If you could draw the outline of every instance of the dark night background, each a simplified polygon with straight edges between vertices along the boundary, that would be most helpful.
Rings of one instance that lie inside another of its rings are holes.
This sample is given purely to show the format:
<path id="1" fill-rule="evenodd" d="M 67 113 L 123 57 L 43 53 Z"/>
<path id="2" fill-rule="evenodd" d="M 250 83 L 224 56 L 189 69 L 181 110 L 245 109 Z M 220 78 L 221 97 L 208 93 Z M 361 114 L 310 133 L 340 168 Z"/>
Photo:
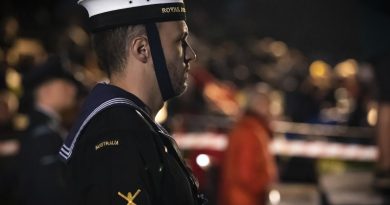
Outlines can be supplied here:
<path id="1" fill-rule="evenodd" d="M 298 0 L 294 1 L 280 0 L 272 1 L 268 0 L 222 1 L 195 0 L 186 2 L 189 10 L 189 22 L 192 32 L 203 38 L 207 39 L 211 42 L 217 42 L 229 38 L 239 41 L 249 36 L 262 37 L 269 37 L 286 42 L 288 46 L 299 49 L 311 58 L 322 58 L 333 62 L 352 57 L 364 59 L 380 54 L 390 47 L 390 37 L 389 2 L 384 0 L 345 0 L 341 1 L 333 0 Z M 41 0 L 31 1 L 21 0 L 17 1 L 3 0 L 0 4 L 2 17 L 14 16 L 20 19 L 22 33 L 27 36 L 38 36 L 45 39 L 51 39 L 50 32 L 59 31 L 63 25 L 80 20 L 80 16 L 86 15 L 80 7 L 75 8 L 75 0 Z M 78 22 L 82 25 L 86 22 Z"/>

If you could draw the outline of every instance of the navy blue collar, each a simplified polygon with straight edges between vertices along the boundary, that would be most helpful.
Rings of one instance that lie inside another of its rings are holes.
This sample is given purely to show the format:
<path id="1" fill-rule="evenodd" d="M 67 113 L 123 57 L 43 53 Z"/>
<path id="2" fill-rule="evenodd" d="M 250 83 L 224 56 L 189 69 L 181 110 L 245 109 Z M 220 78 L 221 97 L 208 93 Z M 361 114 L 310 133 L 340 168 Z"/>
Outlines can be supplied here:
<path id="1" fill-rule="evenodd" d="M 101 83 L 100 83 L 96 85 L 96 89 L 98 87 L 105 87 L 101 89 L 112 91 L 115 95 L 119 95 L 124 97 L 130 100 L 143 110 L 150 116 L 151 116 L 151 111 L 150 109 L 143 101 L 133 94 L 129 92 L 128 92 L 121 88 L 111 84 Z M 99 89 L 100 91 L 100 88 Z"/>
<path id="2" fill-rule="evenodd" d="M 92 90 L 89 95 L 86 99 L 81 110 L 79 117 L 74 125 L 70 131 L 59 153 L 61 158 L 65 161 L 69 161 L 75 146 L 82 131 L 87 125 L 95 115 L 108 108 L 116 105 L 125 104 L 133 107 L 137 110 L 139 110 L 148 115 L 152 119 L 150 116 L 150 112 L 146 105 L 138 98 L 134 95 L 118 87 L 109 84 L 99 83 Z"/>

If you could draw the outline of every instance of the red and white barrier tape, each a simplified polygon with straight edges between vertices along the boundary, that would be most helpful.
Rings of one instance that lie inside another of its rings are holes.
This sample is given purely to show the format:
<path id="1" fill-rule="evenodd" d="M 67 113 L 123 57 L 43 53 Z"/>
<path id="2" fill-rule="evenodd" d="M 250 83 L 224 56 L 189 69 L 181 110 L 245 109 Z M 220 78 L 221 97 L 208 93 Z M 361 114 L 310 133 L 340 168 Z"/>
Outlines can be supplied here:
<path id="1" fill-rule="evenodd" d="M 378 154 L 377 146 L 366 145 L 346 144 L 330 142 L 316 141 L 292 140 L 288 140 L 281 138 L 275 138 L 270 145 L 270 151 L 276 155 L 305 157 L 314 158 L 330 158 L 347 160 L 366 161 L 376 161 Z M 186 150 L 207 149 L 221 151 L 226 149 L 228 142 L 227 136 L 223 134 L 207 133 L 189 133 L 185 134 L 175 134 L 174 137 L 181 149 Z"/>

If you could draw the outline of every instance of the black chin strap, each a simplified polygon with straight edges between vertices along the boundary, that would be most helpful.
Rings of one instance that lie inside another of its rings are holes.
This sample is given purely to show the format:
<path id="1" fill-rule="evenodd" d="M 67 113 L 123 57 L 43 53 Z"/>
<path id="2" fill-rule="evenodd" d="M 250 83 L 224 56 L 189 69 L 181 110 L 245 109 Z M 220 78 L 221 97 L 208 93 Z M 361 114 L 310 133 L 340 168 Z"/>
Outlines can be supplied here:
<path id="1" fill-rule="evenodd" d="M 171 98 L 176 96 L 175 92 L 174 92 L 169 74 L 167 67 L 165 58 L 160 39 L 159 33 L 157 28 L 156 23 L 148 23 L 146 24 L 145 25 L 147 34 L 149 41 L 149 46 L 150 46 L 155 70 L 155 74 L 158 82 L 161 94 L 164 101 L 171 99 Z"/>

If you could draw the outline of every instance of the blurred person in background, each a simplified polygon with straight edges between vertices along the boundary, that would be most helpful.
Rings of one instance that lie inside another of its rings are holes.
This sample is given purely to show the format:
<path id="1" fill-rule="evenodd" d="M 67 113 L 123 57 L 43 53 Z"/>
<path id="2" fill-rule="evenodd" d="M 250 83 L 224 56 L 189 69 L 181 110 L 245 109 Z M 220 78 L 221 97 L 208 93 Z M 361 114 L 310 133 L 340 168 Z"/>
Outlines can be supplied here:
<path id="1" fill-rule="evenodd" d="M 4 73 L 1 66 L 0 69 L 0 205 L 11 205 L 16 204 L 16 198 L 15 191 L 16 193 L 17 183 L 14 182 L 17 181 L 17 154 L 19 150 L 19 144 L 18 140 L 19 133 L 15 127 L 13 122 L 15 117 L 18 104 L 17 97 L 13 93 L 9 91 L 6 85 L 5 76 L 5 71 Z"/>
<path id="2" fill-rule="evenodd" d="M 34 103 L 32 111 L 29 114 L 29 125 L 24 136 L 21 139 L 20 162 L 20 187 L 19 196 L 20 204 L 31 204 L 50 205 L 54 204 L 58 205 L 67 204 L 67 199 L 64 166 L 60 161 L 58 155 L 58 150 L 61 146 L 66 133 L 66 131 L 61 124 L 61 114 L 71 108 L 75 105 L 79 82 L 62 65 L 59 58 L 52 56 L 42 65 L 32 71 L 31 75 L 27 77 L 26 84 L 26 90 L 30 89 L 33 94 Z"/>
<path id="3" fill-rule="evenodd" d="M 269 96 L 270 88 L 265 84 L 258 84 L 250 89 L 247 95 L 247 105 L 246 110 L 242 117 L 237 121 L 230 133 L 228 146 L 225 155 L 224 162 L 221 173 L 222 172 L 220 200 L 220 205 L 262 205 L 266 203 L 266 197 L 267 189 L 277 178 L 277 169 L 275 160 L 269 149 L 269 145 L 272 134 L 269 124 L 270 112 L 269 113 L 270 101 Z"/>
<path id="4" fill-rule="evenodd" d="M 383 0 L 368 1 L 361 0 L 363 10 L 362 32 L 361 39 L 364 57 L 373 65 L 375 72 L 375 78 L 379 96 L 378 97 L 378 112 L 376 128 L 376 139 L 379 154 L 376 166 L 374 185 L 377 190 L 383 193 L 383 195 L 386 199 L 385 204 L 390 204 L 390 143 L 390 83 L 389 79 L 390 73 L 390 27 L 388 26 L 390 23 L 390 5 L 389 1 Z"/>

